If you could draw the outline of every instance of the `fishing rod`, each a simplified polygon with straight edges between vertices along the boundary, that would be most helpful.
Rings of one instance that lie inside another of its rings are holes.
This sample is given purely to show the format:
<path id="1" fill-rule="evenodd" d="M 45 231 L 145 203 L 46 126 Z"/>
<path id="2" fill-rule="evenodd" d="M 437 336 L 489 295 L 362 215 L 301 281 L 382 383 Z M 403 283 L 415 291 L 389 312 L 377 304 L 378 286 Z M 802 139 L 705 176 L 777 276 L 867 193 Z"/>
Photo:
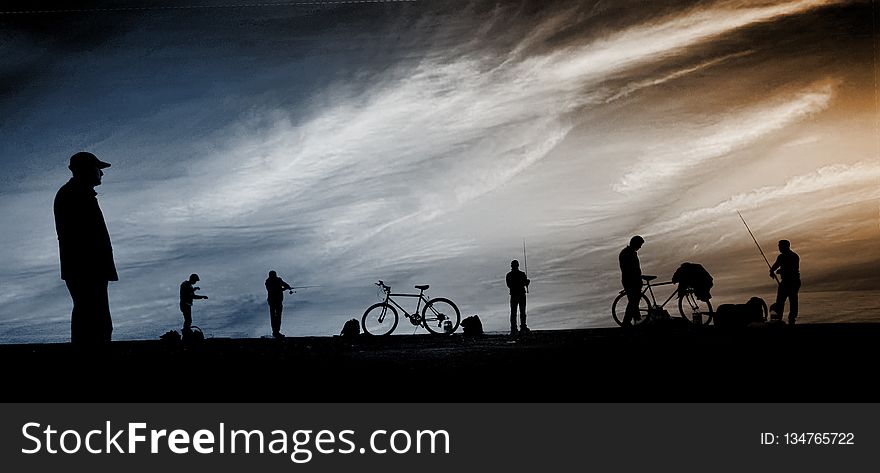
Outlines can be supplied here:
<path id="1" fill-rule="evenodd" d="M 780 283 L 775 273 L 772 272 L 772 267 L 754 235 L 748 225 L 739 211 L 737 209 L 737 213 L 742 221 L 746 227 L 749 233 L 759 250 L 764 260 L 771 272 L 772 277 L 776 281 L 777 285 Z"/>
<path id="2" fill-rule="evenodd" d="M 289 290 L 289 294 L 293 294 L 297 291 L 296 290 L 300 289 L 313 288 L 320 287 L 322 286 L 314 285 L 306 285 L 304 286 L 291 286 Z"/>
<path id="3" fill-rule="evenodd" d="M 526 243 L 524 238 L 523 240 L 523 258 L 524 268 L 526 276 L 527 278 L 528 272 L 527 260 L 526 251 Z M 527 284 L 524 291 L 528 294 L 529 293 L 529 289 Z"/>

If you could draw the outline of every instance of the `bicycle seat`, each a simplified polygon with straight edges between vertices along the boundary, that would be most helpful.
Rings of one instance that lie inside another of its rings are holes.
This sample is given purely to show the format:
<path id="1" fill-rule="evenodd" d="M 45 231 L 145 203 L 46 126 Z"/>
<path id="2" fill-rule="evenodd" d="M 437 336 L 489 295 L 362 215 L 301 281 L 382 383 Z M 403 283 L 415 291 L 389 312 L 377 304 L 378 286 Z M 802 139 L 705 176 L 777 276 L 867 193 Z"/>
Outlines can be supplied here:
<path id="1" fill-rule="evenodd" d="M 431 286 L 427 285 L 416 285 L 415 288 L 423 291 L 428 289 Z"/>
<path id="2" fill-rule="evenodd" d="M 642 279 L 646 281 L 651 281 L 657 278 L 657 276 L 651 275 L 644 275 L 643 274 Z"/>

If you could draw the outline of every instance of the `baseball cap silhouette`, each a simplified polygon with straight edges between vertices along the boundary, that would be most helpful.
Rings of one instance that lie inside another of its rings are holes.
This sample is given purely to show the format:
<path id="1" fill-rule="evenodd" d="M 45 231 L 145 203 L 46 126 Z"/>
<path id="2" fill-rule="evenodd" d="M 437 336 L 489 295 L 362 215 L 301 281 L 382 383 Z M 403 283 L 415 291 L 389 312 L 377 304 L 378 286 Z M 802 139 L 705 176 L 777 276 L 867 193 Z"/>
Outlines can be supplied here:
<path id="1" fill-rule="evenodd" d="M 110 164 L 99 160 L 94 154 L 87 152 L 79 152 L 71 156 L 70 160 L 69 169 L 73 170 L 78 169 L 92 168 L 103 169 L 111 166 Z"/>

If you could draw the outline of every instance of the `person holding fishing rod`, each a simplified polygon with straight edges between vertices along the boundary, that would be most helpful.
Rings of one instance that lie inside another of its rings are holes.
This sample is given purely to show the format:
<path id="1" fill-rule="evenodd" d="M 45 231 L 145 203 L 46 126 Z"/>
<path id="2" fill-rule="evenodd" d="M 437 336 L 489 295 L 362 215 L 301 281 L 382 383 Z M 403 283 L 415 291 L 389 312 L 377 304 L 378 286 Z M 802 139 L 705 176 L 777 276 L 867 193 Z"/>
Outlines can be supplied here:
<path id="1" fill-rule="evenodd" d="M 770 276 L 776 279 L 776 274 L 780 274 L 780 279 L 777 290 L 777 297 L 774 306 L 780 318 L 784 312 L 785 300 L 788 299 L 790 303 L 788 321 L 789 325 L 794 325 L 798 314 L 798 294 L 801 284 L 799 268 L 799 257 L 795 252 L 791 250 L 791 243 L 787 240 L 779 240 L 778 247 L 780 253 L 774 263 L 770 268 Z"/>
<path id="2" fill-rule="evenodd" d="M 277 275 L 276 271 L 270 270 L 265 285 L 268 295 L 267 299 L 270 311 L 270 321 L 272 329 L 272 336 L 275 338 L 283 338 L 286 336 L 280 332 L 283 307 L 284 292 L 289 290 L 292 295 L 293 288 L 286 282 Z"/>
<path id="3" fill-rule="evenodd" d="M 518 334 L 516 322 L 517 307 L 519 307 L 520 317 L 520 324 L 519 333 L 527 333 L 531 331 L 526 324 L 526 296 L 530 282 L 525 272 L 519 270 L 519 262 L 516 260 L 511 260 L 511 270 L 506 276 L 506 282 L 510 295 L 510 307 L 511 311 L 510 320 L 510 333 L 512 337 Z"/>
<path id="4" fill-rule="evenodd" d="M 738 215 L 747 229 L 769 269 L 770 275 L 777 283 L 777 296 L 776 301 L 771 307 L 771 313 L 776 313 L 781 320 L 786 298 L 790 301 L 789 320 L 790 326 L 795 323 L 798 312 L 798 294 L 801 284 L 799 268 L 799 256 L 791 250 L 789 240 L 779 240 L 778 245 L 780 253 L 773 265 L 770 264 L 756 238 L 741 213 L 737 211 Z M 777 278 L 777 272 L 781 278 Z"/>

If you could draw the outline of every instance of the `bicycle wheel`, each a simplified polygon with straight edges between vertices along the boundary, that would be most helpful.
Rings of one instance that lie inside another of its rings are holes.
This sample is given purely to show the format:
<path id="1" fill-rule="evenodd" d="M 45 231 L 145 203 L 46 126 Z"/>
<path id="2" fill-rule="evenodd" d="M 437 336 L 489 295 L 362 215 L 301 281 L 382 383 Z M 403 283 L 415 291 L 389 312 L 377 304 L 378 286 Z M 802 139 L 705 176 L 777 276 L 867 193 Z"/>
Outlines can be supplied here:
<path id="1" fill-rule="evenodd" d="M 392 306 L 384 302 L 382 303 L 377 303 L 367 309 L 362 318 L 362 327 L 365 334 L 372 335 L 387 335 L 394 331 L 398 323 L 398 315 L 396 309 Z"/>
<path id="2" fill-rule="evenodd" d="M 455 332 L 460 324 L 460 312 L 456 305 L 450 300 L 445 298 L 436 298 L 427 302 L 422 312 L 423 324 L 428 331 L 437 334 L 446 334 Z M 446 324 L 447 320 L 450 324 Z"/>
<path id="3" fill-rule="evenodd" d="M 699 313 L 700 325 L 709 325 L 713 317 L 713 311 L 711 303 L 707 301 L 700 301 L 691 290 L 687 290 L 684 294 L 679 297 L 678 305 L 680 314 L 684 319 L 694 323 L 697 318 L 696 315 Z"/>
<path id="4" fill-rule="evenodd" d="M 625 314 L 626 307 L 628 303 L 628 299 L 624 291 L 617 296 L 612 305 L 612 314 L 615 322 L 622 327 Z M 639 319 L 632 321 L 633 325 L 637 325 L 647 320 L 649 309 L 651 305 L 646 295 L 642 294 L 639 303 Z"/>

